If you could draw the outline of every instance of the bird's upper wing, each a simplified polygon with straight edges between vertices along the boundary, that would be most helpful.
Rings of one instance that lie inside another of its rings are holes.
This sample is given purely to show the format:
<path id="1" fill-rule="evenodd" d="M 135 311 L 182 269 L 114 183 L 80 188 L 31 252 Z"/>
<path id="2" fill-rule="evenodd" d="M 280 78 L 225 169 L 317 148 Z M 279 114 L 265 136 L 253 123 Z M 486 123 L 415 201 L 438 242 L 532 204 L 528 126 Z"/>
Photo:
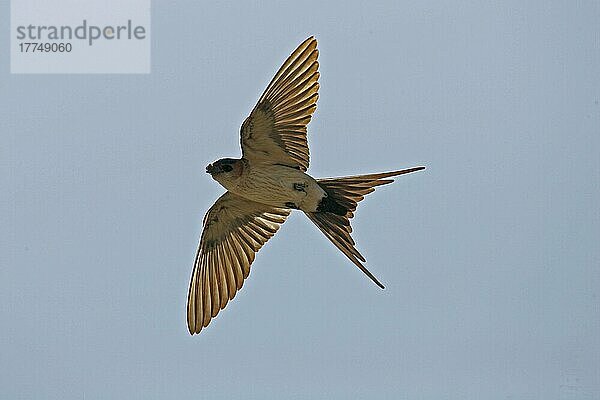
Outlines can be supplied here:
<path id="1" fill-rule="evenodd" d="M 306 171 L 309 164 L 309 152 L 306 135 L 307 127 L 316 108 L 319 86 L 318 57 L 317 42 L 314 37 L 310 37 L 297 48 L 284 63 L 275 75 L 249 116 L 243 123 L 241 129 L 241 144 L 243 157 L 251 161 L 264 161 L 283 164 Z"/>
<path id="2" fill-rule="evenodd" d="M 188 327 L 191 334 L 199 333 L 235 295 L 248 275 L 256 253 L 270 237 L 272 237 L 290 213 L 289 209 L 277 208 L 248 200 L 226 191 L 209 210 L 203 220 L 203 229 L 197 252 L 188 293 L 187 313 Z"/>

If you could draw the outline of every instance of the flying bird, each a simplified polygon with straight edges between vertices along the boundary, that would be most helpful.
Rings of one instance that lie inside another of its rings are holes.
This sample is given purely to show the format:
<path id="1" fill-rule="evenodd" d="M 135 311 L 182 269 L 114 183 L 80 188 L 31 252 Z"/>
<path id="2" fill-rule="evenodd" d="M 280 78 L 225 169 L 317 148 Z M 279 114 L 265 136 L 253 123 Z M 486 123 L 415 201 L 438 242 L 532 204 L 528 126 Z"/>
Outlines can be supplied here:
<path id="1" fill-rule="evenodd" d="M 224 158 L 207 165 L 206 172 L 227 190 L 208 211 L 203 220 L 203 228 L 196 255 L 189 287 L 187 307 L 187 321 L 190 334 L 199 333 L 235 295 L 248 276 L 256 252 L 273 236 L 292 210 L 300 210 L 322 231 L 324 235 L 379 287 L 384 287 L 364 265 L 365 259 L 355 247 L 350 223 L 359 202 L 376 187 L 393 182 L 392 177 L 425 169 L 421 166 L 397 171 L 335 178 L 316 179 L 306 173 L 309 165 L 309 150 L 307 142 L 307 127 L 316 108 L 319 86 L 317 40 L 311 36 L 301 44 L 282 65 L 240 128 L 242 158 Z"/>

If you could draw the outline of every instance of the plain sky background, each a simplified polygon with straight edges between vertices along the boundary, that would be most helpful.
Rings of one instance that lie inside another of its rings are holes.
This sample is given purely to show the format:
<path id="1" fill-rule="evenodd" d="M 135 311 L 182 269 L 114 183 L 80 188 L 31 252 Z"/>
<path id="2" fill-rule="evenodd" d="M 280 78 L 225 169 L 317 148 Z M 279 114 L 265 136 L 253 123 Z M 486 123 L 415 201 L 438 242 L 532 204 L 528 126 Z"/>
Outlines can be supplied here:
<path id="1" fill-rule="evenodd" d="M 152 73 L 147 75 L 10 75 L 8 57 L 2 57 L 0 79 L 0 399 L 308 399 L 600 399 L 600 5 L 599 1 L 411 2 L 257 2 L 213 4 L 200 1 L 154 1 L 152 12 Z M 383 292 L 365 277 L 301 214 L 294 214 L 257 256 L 251 275 L 238 295 L 199 336 L 189 336 L 184 319 L 187 290 L 203 214 L 224 190 L 203 171 L 207 163 L 224 156 L 239 156 L 239 127 L 279 65 L 300 42 L 313 33 L 320 42 L 321 97 L 309 131 L 312 174 L 320 178 L 427 165 L 426 171 L 404 177 L 368 196 L 353 222 L 355 239 L 371 270 L 387 287 Z M 8 55 L 9 3 L 1 2 L 1 54 Z"/>

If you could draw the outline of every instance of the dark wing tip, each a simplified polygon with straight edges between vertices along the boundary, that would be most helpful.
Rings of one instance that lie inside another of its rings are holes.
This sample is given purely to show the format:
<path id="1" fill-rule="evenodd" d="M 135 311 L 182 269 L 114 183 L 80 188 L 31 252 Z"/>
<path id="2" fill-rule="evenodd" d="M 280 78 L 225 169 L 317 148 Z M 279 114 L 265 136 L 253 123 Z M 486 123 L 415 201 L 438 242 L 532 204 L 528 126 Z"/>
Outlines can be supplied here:
<path id="1" fill-rule="evenodd" d="M 188 324 L 187 325 L 189 334 L 193 336 L 195 334 L 199 333 L 200 331 L 201 330 L 196 328 L 196 324 L 188 320 Z"/>

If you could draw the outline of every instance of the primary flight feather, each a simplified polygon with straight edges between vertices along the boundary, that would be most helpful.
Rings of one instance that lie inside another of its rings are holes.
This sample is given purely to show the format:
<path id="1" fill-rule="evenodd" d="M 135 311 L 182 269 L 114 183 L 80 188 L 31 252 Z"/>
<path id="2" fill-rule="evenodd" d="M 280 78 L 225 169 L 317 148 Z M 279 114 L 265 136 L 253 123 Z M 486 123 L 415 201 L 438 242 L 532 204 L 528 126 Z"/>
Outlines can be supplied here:
<path id="1" fill-rule="evenodd" d="M 316 108 L 319 87 L 318 56 L 317 41 L 313 36 L 303 42 L 289 57 L 274 76 L 247 119 L 243 123 L 240 131 L 242 159 L 225 158 L 208 165 L 205 170 L 227 190 L 208 211 L 203 220 L 203 229 L 196 255 L 189 288 L 187 309 L 188 328 L 191 334 L 199 333 L 235 295 L 247 277 L 256 252 L 273 236 L 293 209 L 301 210 L 324 233 L 326 237 L 378 286 L 384 287 L 363 264 L 366 259 L 356 250 L 349 219 L 353 217 L 358 203 L 377 186 L 393 182 L 391 177 L 424 169 L 417 167 L 397 171 L 339 178 L 315 179 L 306 173 L 309 165 L 309 151 L 307 141 L 307 126 Z"/>

